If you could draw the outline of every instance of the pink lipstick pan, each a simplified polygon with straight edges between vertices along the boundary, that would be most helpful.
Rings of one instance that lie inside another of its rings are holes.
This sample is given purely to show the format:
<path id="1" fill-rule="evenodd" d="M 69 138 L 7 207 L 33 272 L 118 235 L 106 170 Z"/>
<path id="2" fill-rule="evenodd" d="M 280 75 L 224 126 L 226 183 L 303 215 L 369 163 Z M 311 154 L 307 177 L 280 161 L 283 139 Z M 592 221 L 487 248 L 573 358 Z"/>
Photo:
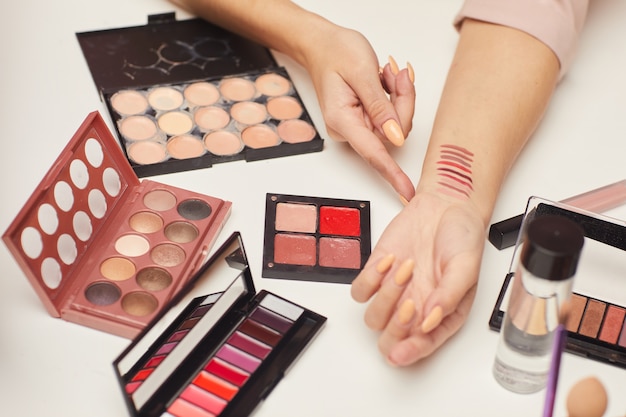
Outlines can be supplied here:
<path id="1" fill-rule="evenodd" d="M 197 270 L 213 245 L 230 212 L 231 203 L 218 198 L 170 186 L 149 180 L 139 181 L 98 112 L 92 112 L 85 119 L 34 192 L 3 235 L 3 240 L 51 316 L 132 339 L 157 314 Z"/>

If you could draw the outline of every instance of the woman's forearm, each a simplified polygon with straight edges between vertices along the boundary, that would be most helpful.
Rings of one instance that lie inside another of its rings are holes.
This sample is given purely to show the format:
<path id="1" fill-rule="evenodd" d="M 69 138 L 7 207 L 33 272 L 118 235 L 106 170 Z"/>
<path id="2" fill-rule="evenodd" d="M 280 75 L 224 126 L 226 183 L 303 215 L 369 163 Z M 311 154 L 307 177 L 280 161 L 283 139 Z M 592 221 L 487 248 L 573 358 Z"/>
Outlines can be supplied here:
<path id="1" fill-rule="evenodd" d="M 213 23 L 273 49 L 285 53 L 301 64 L 305 64 L 306 58 L 306 50 L 312 45 L 317 45 L 315 38 L 319 36 L 327 37 L 336 26 L 326 19 L 314 13 L 308 11 L 288 0 L 169 0 L 173 3 L 193 14 Z"/>
<path id="2" fill-rule="evenodd" d="M 512 164 L 541 119 L 554 91 L 559 75 L 559 61 L 551 49 L 530 35 L 513 28 L 467 19 L 460 31 L 460 38 L 441 98 L 423 168 L 418 190 L 433 191 L 475 205 L 485 223 L 489 222 L 499 189 Z"/>

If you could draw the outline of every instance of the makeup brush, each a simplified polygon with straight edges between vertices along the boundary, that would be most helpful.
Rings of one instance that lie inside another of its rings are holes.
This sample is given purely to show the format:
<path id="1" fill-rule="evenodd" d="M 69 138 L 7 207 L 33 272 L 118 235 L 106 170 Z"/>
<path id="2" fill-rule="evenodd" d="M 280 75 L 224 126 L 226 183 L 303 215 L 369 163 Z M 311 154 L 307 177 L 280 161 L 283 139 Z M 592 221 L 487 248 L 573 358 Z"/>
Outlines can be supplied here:
<path id="1" fill-rule="evenodd" d="M 562 353 L 566 345 L 567 335 L 565 328 L 565 324 L 567 320 L 569 310 L 567 301 L 562 306 L 559 315 L 559 321 L 555 331 L 552 353 L 551 364 L 549 371 L 544 406 L 543 417 L 552 417 L 553 413 L 559 375 Z"/>

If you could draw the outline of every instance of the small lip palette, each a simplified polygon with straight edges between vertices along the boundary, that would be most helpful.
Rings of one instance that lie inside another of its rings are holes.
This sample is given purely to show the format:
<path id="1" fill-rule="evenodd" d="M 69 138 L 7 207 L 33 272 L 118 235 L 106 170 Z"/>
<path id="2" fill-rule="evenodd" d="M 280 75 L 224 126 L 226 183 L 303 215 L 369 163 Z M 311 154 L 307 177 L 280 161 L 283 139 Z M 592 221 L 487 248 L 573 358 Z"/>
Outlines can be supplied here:
<path id="1" fill-rule="evenodd" d="M 371 252 L 370 213 L 370 203 L 366 201 L 274 194 L 267 193 L 266 198 L 266 213 L 262 277 L 337 283 L 351 283 L 364 266 Z"/>
<path id="2" fill-rule="evenodd" d="M 522 229 L 535 217 L 545 215 L 558 215 L 566 217 L 578 223 L 583 228 L 585 235 L 585 243 L 574 281 L 574 289 L 569 301 L 570 312 L 564 326 L 566 334 L 565 351 L 626 369 L 626 298 L 618 296 L 624 293 L 615 290 L 626 268 L 626 222 L 564 204 L 535 197 L 530 197 L 522 225 Z M 510 269 L 506 276 L 495 306 L 489 321 L 490 328 L 496 331 L 500 330 L 508 302 L 511 285 L 515 275 L 513 270 L 523 234 L 520 233 Z"/>
<path id="3" fill-rule="evenodd" d="M 88 115 L 34 192 L 3 235 L 3 240 L 51 315 L 103 331 L 130 338 L 135 336 L 185 283 L 202 264 L 230 213 L 232 202 L 147 180 L 140 182 L 128 164 L 100 114 L 96 110 Z"/>
<path id="4" fill-rule="evenodd" d="M 279 66 L 268 49 L 200 19 L 176 20 L 174 13 L 148 16 L 148 25 L 78 33 L 77 37 L 97 87 L 113 121 L 122 147 L 135 173 L 140 177 L 210 167 L 214 164 L 239 160 L 253 161 L 319 151 L 323 150 L 323 141 L 316 129 L 285 68 Z"/>
<path id="5" fill-rule="evenodd" d="M 131 414 L 138 417 L 165 416 L 183 417 L 192 416 L 248 416 L 279 382 L 285 373 L 327 322 L 325 317 L 270 292 L 263 290 L 256 292 L 240 234 L 235 231 L 204 265 L 170 305 L 159 314 L 113 363 Z M 226 290 L 211 292 L 217 282 L 227 284 Z"/>

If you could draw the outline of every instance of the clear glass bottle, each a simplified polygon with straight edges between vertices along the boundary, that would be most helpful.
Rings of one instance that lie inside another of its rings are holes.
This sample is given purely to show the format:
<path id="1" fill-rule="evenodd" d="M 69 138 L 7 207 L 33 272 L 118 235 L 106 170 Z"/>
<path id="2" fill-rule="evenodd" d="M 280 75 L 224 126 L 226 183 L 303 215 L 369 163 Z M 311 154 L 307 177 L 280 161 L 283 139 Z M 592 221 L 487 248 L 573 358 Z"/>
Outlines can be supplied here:
<path id="1" fill-rule="evenodd" d="M 561 216 L 545 215 L 530 220 L 525 230 L 521 251 L 511 284 L 509 301 L 504 317 L 497 348 L 493 369 L 494 378 L 508 390 L 519 393 L 532 393 L 543 389 L 546 385 L 554 336 L 559 320 L 559 311 L 564 302 L 569 299 L 578 262 L 584 242 L 584 234 L 581 227 L 573 221 Z"/>

